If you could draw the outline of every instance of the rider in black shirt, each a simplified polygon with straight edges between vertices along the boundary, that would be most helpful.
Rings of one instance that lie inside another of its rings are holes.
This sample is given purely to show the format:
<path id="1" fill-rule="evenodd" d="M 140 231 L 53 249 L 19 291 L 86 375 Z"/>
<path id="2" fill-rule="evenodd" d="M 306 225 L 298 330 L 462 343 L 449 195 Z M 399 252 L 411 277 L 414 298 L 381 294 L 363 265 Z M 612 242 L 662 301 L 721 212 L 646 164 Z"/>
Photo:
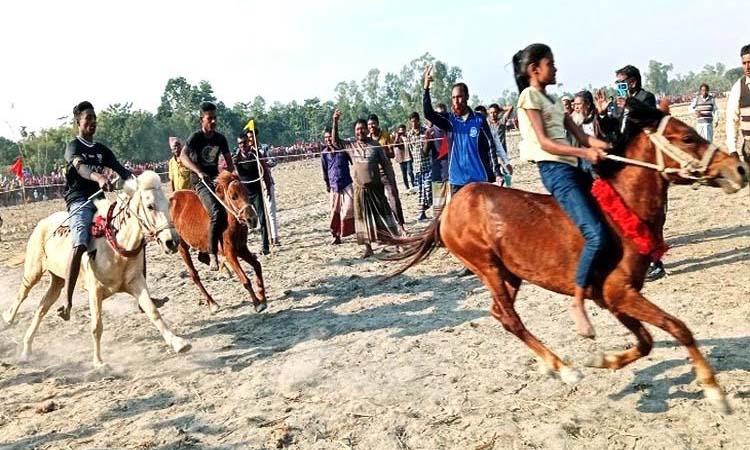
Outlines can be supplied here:
<path id="1" fill-rule="evenodd" d="M 209 214 L 210 220 L 209 237 L 209 248 L 210 268 L 214 270 L 219 269 L 217 254 L 219 240 L 226 225 L 226 214 L 224 208 L 214 195 L 215 188 L 213 181 L 219 174 L 218 163 L 220 153 L 226 162 L 228 171 L 233 172 L 234 168 L 226 138 L 217 131 L 216 105 L 205 101 L 201 106 L 201 129 L 194 132 L 188 139 L 186 143 L 186 150 L 181 153 L 180 158 L 183 165 L 191 170 L 191 180 L 198 196 Z"/>
<path id="2" fill-rule="evenodd" d="M 68 265 L 66 277 L 66 287 L 67 303 L 57 311 L 64 320 L 69 320 L 72 303 L 72 298 L 79 273 L 81 259 L 89 244 L 91 224 L 97 207 L 87 199 L 100 190 L 111 191 L 110 182 L 104 172 L 105 167 L 112 169 L 124 180 L 133 177 L 131 173 L 117 161 L 112 151 L 102 144 L 93 141 L 97 125 L 95 112 L 91 103 L 85 100 L 74 107 L 73 113 L 78 129 L 78 136 L 68 144 L 64 155 L 66 163 L 65 184 L 64 196 L 70 216 L 69 226 L 73 250 Z"/>

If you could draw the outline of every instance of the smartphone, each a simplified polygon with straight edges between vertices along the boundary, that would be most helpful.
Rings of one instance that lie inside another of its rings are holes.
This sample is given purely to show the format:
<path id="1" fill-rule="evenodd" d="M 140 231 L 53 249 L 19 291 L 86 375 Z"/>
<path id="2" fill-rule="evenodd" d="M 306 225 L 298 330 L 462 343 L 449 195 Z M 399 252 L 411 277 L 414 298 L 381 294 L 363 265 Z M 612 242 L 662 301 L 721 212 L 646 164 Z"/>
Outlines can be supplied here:
<path id="1" fill-rule="evenodd" d="M 617 97 L 628 97 L 628 84 L 624 82 L 620 82 L 616 84 Z"/>

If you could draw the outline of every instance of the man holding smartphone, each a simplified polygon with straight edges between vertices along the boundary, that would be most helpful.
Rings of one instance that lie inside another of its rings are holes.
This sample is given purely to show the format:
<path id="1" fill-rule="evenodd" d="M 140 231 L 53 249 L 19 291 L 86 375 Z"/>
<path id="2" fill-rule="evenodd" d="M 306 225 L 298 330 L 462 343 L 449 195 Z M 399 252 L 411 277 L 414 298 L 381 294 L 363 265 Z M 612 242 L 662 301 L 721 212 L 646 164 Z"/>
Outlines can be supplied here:
<path id="1" fill-rule="evenodd" d="M 616 76 L 615 85 L 617 92 L 614 111 L 611 115 L 606 114 L 609 104 L 606 98 L 606 94 L 601 90 L 596 92 L 595 103 L 599 116 L 600 133 L 599 137 L 612 142 L 623 132 L 628 113 L 625 103 L 628 97 L 632 97 L 641 102 L 656 109 L 656 99 L 654 94 L 643 89 L 641 75 L 639 69 L 631 65 L 627 65 L 615 72 Z M 646 277 L 646 281 L 654 281 L 666 275 L 662 261 L 651 262 Z M 665 201 L 665 214 L 667 205 Z"/>

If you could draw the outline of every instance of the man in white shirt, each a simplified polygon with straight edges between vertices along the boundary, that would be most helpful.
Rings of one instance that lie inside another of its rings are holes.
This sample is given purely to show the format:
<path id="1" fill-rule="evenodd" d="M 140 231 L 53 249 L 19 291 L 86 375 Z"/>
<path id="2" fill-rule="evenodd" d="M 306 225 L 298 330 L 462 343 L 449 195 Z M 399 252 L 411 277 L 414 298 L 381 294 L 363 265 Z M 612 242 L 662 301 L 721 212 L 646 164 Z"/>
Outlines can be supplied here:
<path id="1" fill-rule="evenodd" d="M 750 162 L 749 153 L 750 155 L 750 44 L 742 46 L 740 54 L 744 74 L 732 87 L 727 101 L 726 120 L 726 143 L 727 151 L 732 154 L 741 153 L 742 157 L 746 162 Z M 740 142 L 737 142 L 737 136 L 738 130 L 741 137 Z"/>

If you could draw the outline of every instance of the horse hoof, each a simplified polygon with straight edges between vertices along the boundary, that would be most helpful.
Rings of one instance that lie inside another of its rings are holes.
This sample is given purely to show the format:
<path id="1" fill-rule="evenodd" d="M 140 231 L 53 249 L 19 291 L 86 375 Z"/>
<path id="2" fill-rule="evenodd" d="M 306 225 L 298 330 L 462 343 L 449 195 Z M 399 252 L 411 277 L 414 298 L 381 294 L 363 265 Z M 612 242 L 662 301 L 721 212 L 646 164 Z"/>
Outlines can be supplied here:
<path id="1" fill-rule="evenodd" d="M 11 327 L 13 325 L 14 319 L 7 311 L 6 312 L 2 314 L 3 321 L 1 322 L 6 326 L 0 327 L 0 330 Z"/>
<path id="2" fill-rule="evenodd" d="M 95 362 L 94 365 L 94 370 L 97 372 L 103 372 L 105 373 L 110 371 L 111 367 L 106 363 L 99 361 L 101 362 Z"/>
<path id="3" fill-rule="evenodd" d="M 59 317 L 60 317 L 65 321 L 69 321 L 70 319 L 70 309 L 64 306 L 62 306 L 57 309 L 57 313 Z"/>
<path id="4" fill-rule="evenodd" d="M 260 303 L 254 307 L 256 313 L 260 313 L 266 310 L 267 308 L 267 303 L 263 302 L 264 303 Z"/>
<path id="5" fill-rule="evenodd" d="M 188 352 L 193 347 L 189 340 L 180 337 L 174 336 L 171 343 L 174 351 L 178 354 Z"/>
<path id="6" fill-rule="evenodd" d="M 725 395 L 719 387 L 705 387 L 704 392 L 705 396 L 709 401 L 721 414 L 728 415 L 732 413 L 732 410 Z"/>
<path id="7" fill-rule="evenodd" d="M 19 359 L 19 363 L 26 363 L 30 362 L 31 356 L 30 352 L 24 351 L 20 354 Z"/>
<path id="8" fill-rule="evenodd" d="M 220 309 L 219 305 L 215 303 L 211 303 L 209 306 L 209 310 L 211 314 L 213 314 L 217 313 Z"/>
<path id="9" fill-rule="evenodd" d="M 554 370 L 547 365 L 543 360 L 539 359 L 538 360 L 538 370 L 541 375 L 545 376 L 550 377 L 554 376 Z"/>
<path id="10" fill-rule="evenodd" d="M 583 379 L 583 376 L 581 372 L 574 368 L 569 367 L 565 366 L 560 369 L 559 374 L 562 381 L 569 385 L 575 385 Z"/>

